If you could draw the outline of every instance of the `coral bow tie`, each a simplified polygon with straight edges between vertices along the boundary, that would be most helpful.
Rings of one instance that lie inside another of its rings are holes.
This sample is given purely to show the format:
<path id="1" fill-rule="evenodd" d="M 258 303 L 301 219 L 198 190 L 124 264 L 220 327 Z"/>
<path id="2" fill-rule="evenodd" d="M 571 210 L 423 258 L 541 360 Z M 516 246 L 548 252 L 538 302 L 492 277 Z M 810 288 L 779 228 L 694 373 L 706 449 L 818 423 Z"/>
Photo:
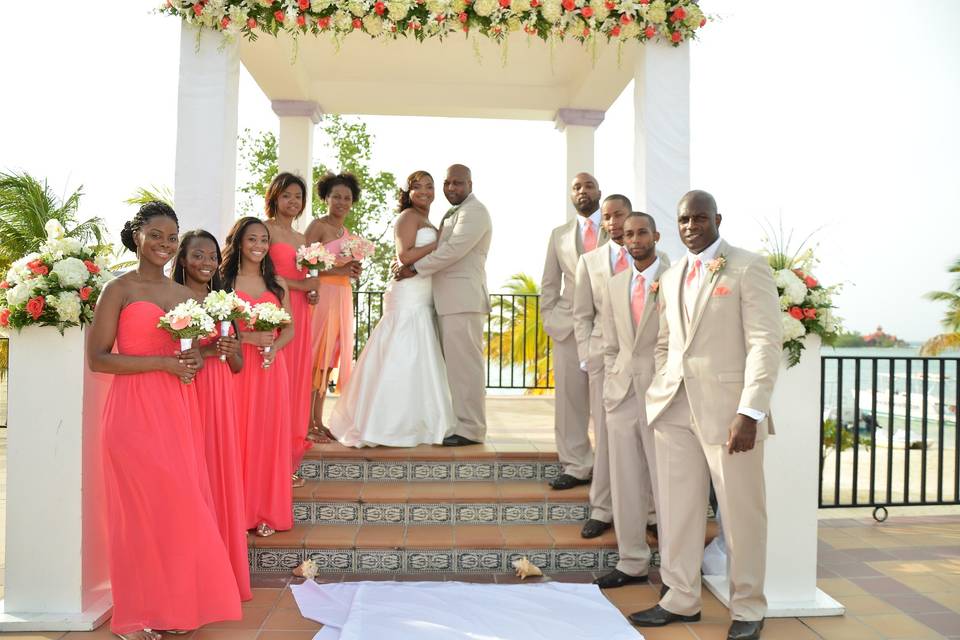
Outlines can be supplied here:
<path id="1" fill-rule="evenodd" d="M 583 252 L 585 253 L 591 251 L 597 247 L 597 235 L 595 226 L 592 220 L 586 219 L 583 237 Z"/>

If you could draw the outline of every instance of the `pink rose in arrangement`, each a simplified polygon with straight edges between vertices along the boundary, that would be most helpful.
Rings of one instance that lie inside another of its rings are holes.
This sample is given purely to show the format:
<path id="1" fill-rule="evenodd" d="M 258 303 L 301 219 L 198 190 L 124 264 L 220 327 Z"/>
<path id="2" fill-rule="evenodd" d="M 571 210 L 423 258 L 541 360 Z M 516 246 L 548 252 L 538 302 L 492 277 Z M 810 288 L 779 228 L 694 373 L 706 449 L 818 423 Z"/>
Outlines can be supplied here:
<path id="1" fill-rule="evenodd" d="M 100 268 L 92 261 L 88 260 L 83 261 L 89 273 L 96 274 L 100 272 Z"/>
<path id="2" fill-rule="evenodd" d="M 680 32 L 675 32 L 671 34 L 671 41 L 674 43 L 678 43 L 682 40 L 682 36 Z"/>
<path id="3" fill-rule="evenodd" d="M 817 308 L 804 308 L 803 311 L 804 318 L 809 319 L 816 319 L 817 315 Z"/>
<path id="4" fill-rule="evenodd" d="M 581 13 L 584 18 L 588 18 L 592 17 L 594 13 L 592 8 L 589 6 L 585 6 L 581 11 Z"/>
<path id="5" fill-rule="evenodd" d="M 170 328 L 178 331 L 184 329 L 190 325 L 191 319 L 189 316 L 184 316 L 173 319 L 170 323 Z"/>
<path id="6" fill-rule="evenodd" d="M 656 30 L 655 27 L 651 26 L 647 26 L 644 31 L 645 35 L 648 39 L 652 39 L 656 34 Z"/>
<path id="7" fill-rule="evenodd" d="M 31 272 L 37 275 L 47 275 L 49 272 L 49 268 L 40 258 L 35 260 L 31 261 L 26 265 Z"/>
<path id="8" fill-rule="evenodd" d="M 93 290 L 92 287 L 87 286 L 80 288 L 78 292 L 80 299 L 84 301 L 88 300 Z"/>
<path id="9" fill-rule="evenodd" d="M 813 277 L 808 275 L 803 278 L 803 279 L 806 286 L 811 289 L 819 286 L 819 282 Z"/>
<path id="10" fill-rule="evenodd" d="M 38 296 L 29 300 L 26 305 L 26 311 L 34 320 L 38 320 L 45 308 L 45 298 L 42 296 Z"/>
<path id="11" fill-rule="evenodd" d="M 797 306 L 792 306 L 788 312 L 790 316 L 798 320 L 802 320 L 804 318 L 804 314 L 803 309 Z"/>
<path id="12" fill-rule="evenodd" d="M 0 289 L 8 289 L 10 288 L 10 284 L 6 280 L 2 280 L 1 282 L 0 280 Z"/>
<path id="13" fill-rule="evenodd" d="M 9 327 L 9 319 L 11 312 L 9 308 L 5 308 L 0 311 L 0 326 Z"/>

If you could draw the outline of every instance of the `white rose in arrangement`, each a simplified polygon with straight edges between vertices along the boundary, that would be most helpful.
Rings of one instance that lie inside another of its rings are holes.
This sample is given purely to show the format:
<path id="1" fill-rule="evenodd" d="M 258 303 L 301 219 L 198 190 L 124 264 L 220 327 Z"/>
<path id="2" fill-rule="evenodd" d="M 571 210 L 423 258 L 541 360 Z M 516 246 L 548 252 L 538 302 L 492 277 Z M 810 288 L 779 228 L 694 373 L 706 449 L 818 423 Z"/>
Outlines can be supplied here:
<path id="1" fill-rule="evenodd" d="M 79 323 L 82 308 L 81 301 L 78 293 L 73 291 L 61 291 L 60 293 L 47 299 L 51 307 L 57 310 L 58 318 L 61 322 Z"/>
<path id="2" fill-rule="evenodd" d="M 59 240 L 65 237 L 66 231 L 59 221 L 55 219 L 50 219 L 44 226 L 46 236 L 48 240 Z"/>
<path id="3" fill-rule="evenodd" d="M 646 14 L 646 19 L 653 24 L 663 24 L 667 18 L 667 12 L 665 2 L 662 0 L 657 0 L 649 5 Z"/>
<path id="4" fill-rule="evenodd" d="M 82 243 L 78 238 L 65 237 L 57 240 L 51 240 L 41 245 L 41 251 L 46 254 L 49 254 L 54 260 L 58 260 L 67 255 L 79 253 L 84 248 Z"/>
<path id="5" fill-rule="evenodd" d="M 351 0 L 348 4 L 348 8 L 350 12 L 353 16 L 360 17 L 367 13 L 367 9 L 366 4 L 360 0 Z"/>
<path id="6" fill-rule="evenodd" d="M 703 19 L 704 15 L 699 7 L 695 4 L 691 4 L 685 8 L 686 13 L 686 17 L 683 22 L 690 28 L 698 28 Z"/>
<path id="7" fill-rule="evenodd" d="M 498 0 L 477 0 L 473 5 L 475 13 L 479 16 L 484 17 L 488 17 L 496 10 L 499 5 Z"/>
<path id="8" fill-rule="evenodd" d="M 804 300 L 807 294 L 807 288 L 803 281 L 798 277 L 790 269 L 781 269 L 774 272 L 774 276 L 775 282 L 778 288 L 783 289 L 783 296 L 787 298 L 792 304 L 801 304 Z"/>
<path id="9" fill-rule="evenodd" d="M 426 5 L 428 10 L 431 15 L 444 14 L 450 11 L 450 7 L 451 5 L 450 0 L 427 0 Z"/>
<path id="10" fill-rule="evenodd" d="M 632 39 L 638 37 L 641 31 L 640 24 L 635 20 L 625 25 L 622 26 L 620 37 L 624 40 Z"/>
<path id="11" fill-rule="evenodd" d="M 310 7 L 313 12 L 318 13 L 322 12 L 331 6 L 333 0 L 311 0 Z"/>
<path id="12" fill-rule="evenodd" d="M 785 342 L 805 336 L 806 331 L 801 321 L 794 318 L 787 313 L 782 313 L 781 315 L 783 331 L 783 341 Z"/>
<path id="13" fill-rule="evenodd" d="M 364 17 L 362 20 L 364 28 L 371 36 L 378 36 L 382 34 L 384 30 L 383 20 L 375 14 L 371 14 Z"/>
<path id="14" fill-rule="evenodd" d="M 14 306 L 24 304 L 31 296 L 33 288 L 31 284 L 24 282 L 23 281 L 6 291 L 6 297 L 8 306 Z"/>
<path id="15" fill-rule="evenodd" d="M 409 12 L 410 4 L 403 0 L 393 0 L 386 3 L 390 19 L 397 22 L 405 18 Z"/>
<path id="16" fill-rule="evenodd" d="M 27 280 L 33 277 L 33 274 L 27 266 L 27 264 L 39 258 L 39 253 L 33 252 L 13 262 L 8 272 L 7 281 L 12 284 L 16 284 Z"/>
<path id="17" fill-rule="evenodd" d="M 510 9 L 517 14 L 526 12 L 531 9 L 531 4 L 530 0 L 512 0 Z"/>
<path id="18" fill-rule="evenodd" d="M 560 18 L 562 14 L 562 7 L 561 0 L 545 0 L 542 10 L 542 14 L 547 21 L 551 23 L 556 23 Z"/>
<path id="19" fill-rule="evenodd" d="M 451 11 L 458 14 L 465 11 L 467 5 L 465 0 L 453 0 L 451 4 Z"/>
<path id="20" fill-rule="evenodd" d="M 591 0 L 589 4 L 593 11 L 594 18 L 599 22 L 601 22 L 609 16 L 610 11 L 606 6 L 606 0 Z"/>
<path id="21" fill-rule="evenodd" d="M 84 285 L 87 280 L 89 273 L 83 261 L 77 258 L 72 257 L 68 257 L 55 263 L 51 272 L 57 275 L 62 286 L 77 289 Z"/>
<path id="22" fill-rule="evenodd" d="M 336 29 L 340 31 L 348 31 L 352 30 L 352 18 L 350 14 L 343 10 L 337 10 L 333 17 L 333 23 Z"/>

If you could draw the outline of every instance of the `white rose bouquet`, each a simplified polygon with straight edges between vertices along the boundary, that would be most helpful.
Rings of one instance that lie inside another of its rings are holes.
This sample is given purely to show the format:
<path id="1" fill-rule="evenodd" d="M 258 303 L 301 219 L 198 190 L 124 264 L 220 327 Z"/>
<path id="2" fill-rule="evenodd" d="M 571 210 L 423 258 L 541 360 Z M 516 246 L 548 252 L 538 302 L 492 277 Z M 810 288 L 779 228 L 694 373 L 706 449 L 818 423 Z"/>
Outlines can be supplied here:
<path id="1" fill-rule="evenodd" d="M 219 325 L 219 336 L 224 337 L 229 334 L 231 323 L 235 321 L 249 322 L 252 312 L 251 306 L 234 292 L 220 291 L 211 291 L 205 298 L 203 302 L 203 308 Z M 220 361 L 226 361 L 226 355 L 220 355 Z"/>
<path id="2" fill-rule="evenodd" d="M 307 269 L 310 277 L 316 277 L 321 269 L 326 270 L 335 266 L 336 262 L 336 256 L 331 252 L 320 242 L 315 242 L 309 245 L 304 245 L 299 247 L 296 252 L 296 258 L 298 266 Z"/>
<path id="3" fill-rule="evenodd" d="M 250 323 L 255 330 L 260 331 L 274 331 L 291 322 L 291 318 L 287 311 L 273 303 L 267 302 L 253 305 Z M 271 349 L 269 345 L 263 348 L 263 353 L 269 353 Z M 269 366 L 265 360 L 261 365 L 265 367 Z"/>

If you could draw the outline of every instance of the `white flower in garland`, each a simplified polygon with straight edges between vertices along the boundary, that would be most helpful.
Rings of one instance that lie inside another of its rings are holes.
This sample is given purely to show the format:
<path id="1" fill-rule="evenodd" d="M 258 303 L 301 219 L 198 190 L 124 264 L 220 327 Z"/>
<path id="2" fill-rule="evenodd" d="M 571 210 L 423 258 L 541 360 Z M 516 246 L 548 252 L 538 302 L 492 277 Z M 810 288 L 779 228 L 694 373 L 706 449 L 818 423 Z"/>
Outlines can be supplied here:
<path id="1" fill-rule="evenodd" d="M 784 342 L 804 337 L 806 334 L 806 330 L 801 321 L 793 317 L 788 313 L 781 313 L 781 318 L 783 330 L 783 340 Z"/>
<path id="2" fill-rule="evenodd" d="M 55 296 L 48 297 L 49 305 L 57 311 L 58 318 L 61 322 L 78 323 L 82 310 L 81 300 L 79 294 L 73 291 L 62 291 Z"/>
<path id="3" fill-rule="evenodd" d="M 513 13 L 518 14 L 526 12 L 531 9 L 531 0 L 512 0 L 510 8 Z"/>
<path id="4" fill-rule="evenodd" d="M 386 3 L 389 16 L 393 22 L 398 22 L 406 17 L 410 9 L 410 3 L 405 0 L 391 0 Z"/>
<path id="5" fill-rule="evenodd" d="M 610 12 L 606 5 L 606 0 L 591 0 L 589 5 L 593 11 L 593 15 L 598 22 L 602 22 L 609 16 Z"/>
<path id="6" fill-rule="evenodd" d="M 543 4 L 542 14 L 547 21 L 551 23 L 556 23 L 562 15 L 562 5 L 561 0 L 545 0 Z"/>
<path id="7" fill-rule="evenodd" d="M 625 40 L 638 37 L 641 31 L 640 25 L 636 20 L 622 26 L 620 37 Z"/>
<path id="8" fill-rule="evenodd" d="M 451 11 L 458 14 L 466 10 L 467 5 L 466 0 L 453 0 L 451 4 Z"/>
<path id="9" fill-rule="evenodd" d="M 316 13 L 320 13 L 324 11 L 332 5 L 332 0 L 311 0 L 310 7 L 312 11 Z"/>
<path id="10" fill-rule="evenodd" d="M 426 5 L 428 10 L 431 15 L 446 14 L 450 11 L 451 5 L 450 0 L 427 0 Z"/>
<path id="11" fill-rule="evenodd" d="M 55 263 L 52 269 L 53 274 L 57 274 L 60 284 L 64 287 L 78 289 L 85 284 L 89 274 L 86 266 L 82 260 L 74 257 L 68 257 Z"/>
<path id="12" fill-rule="evenodd" d="M 351 14 L 356 17 L 360 17 L 364 16 L 367 12 L 367 7 L 366 3 L 361 0 L 351 0 L 348 3 L 348 8 Z"/>
<path id="13" fill-rule="evenodd" d="M 375 37 L 382 34 L 384 30 L 384 24 L 381 18 L 374 14 L 369 14 L 362 19 L 362 21 L 364 28 L 370 35 Z"/>
<path id="14" fill-rule="evenodd" d="M 665 2 L 662 0 L 657 0 L 648 6 L 646 13 L 646 19 L 653 24 L 663 24 L 667 18 L 667 11 Z"/>
<path id="15" fill-rule="evenodd" d="M 333 24 L 336 29 L 340 31 L 351 31 L 353 18 L 347 11 L 341 9 L 336 11 L 333 17 Z"/>
<path id="16" fill-rule="evenodd" d="M 476 0 L 473 5 L 474 10 L 478 16 L 484 17 L 488 17 L 498 8 L 499 4 L 497 0 Z"/>
<path id="17" fill-rule="evenodd" d="M 695 29 L 699 27 L 703 21 L 705 17 L 701 9 L 696 4 L 692 4 L 685 9 L 686 15 L 684 22 L 690 28 Z"/>

